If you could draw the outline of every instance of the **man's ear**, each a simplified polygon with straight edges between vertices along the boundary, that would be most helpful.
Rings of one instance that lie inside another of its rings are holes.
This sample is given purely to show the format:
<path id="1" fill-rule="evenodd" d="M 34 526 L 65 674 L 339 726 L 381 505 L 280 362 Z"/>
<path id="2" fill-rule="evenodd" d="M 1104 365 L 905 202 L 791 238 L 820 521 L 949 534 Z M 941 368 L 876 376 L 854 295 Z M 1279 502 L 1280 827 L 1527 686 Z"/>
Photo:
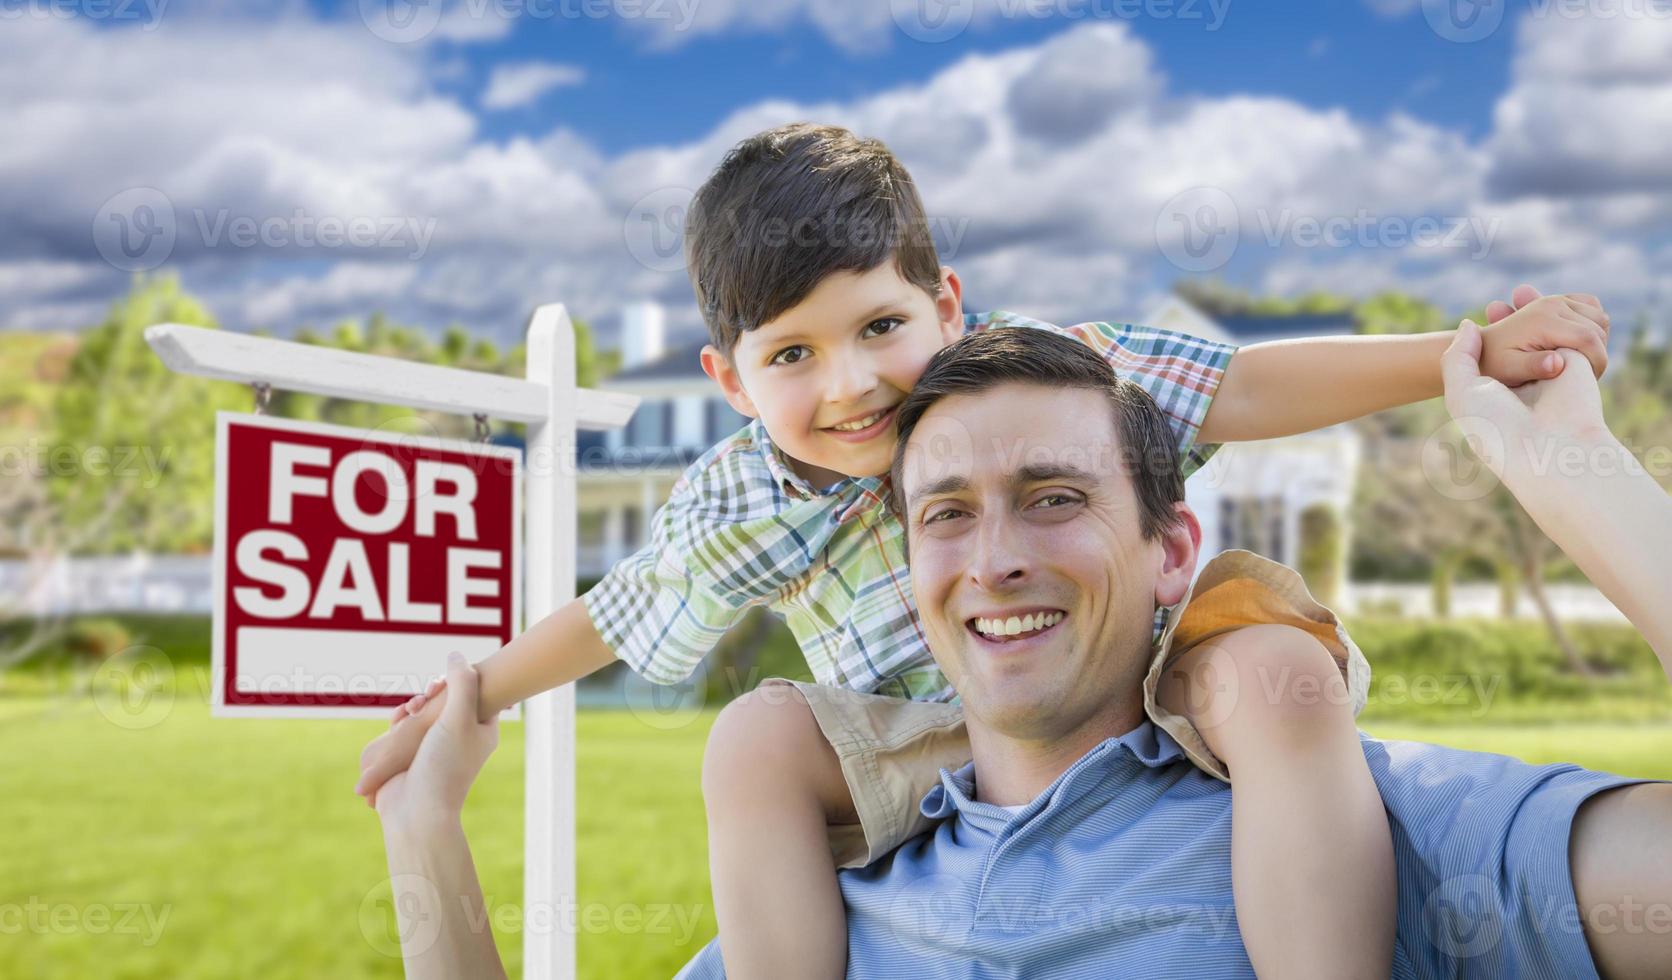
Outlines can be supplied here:
<path id="1" fill-rule="evenodd" d="M 1173 505 L 1178 521 L 1164 529 L 1160 536 L 1162 556 L 1156 583 L 1155 599 L 1159 606 L 1171 606 L 1182 600 L 1194 576 L 1200 549 L 1202 533 L 1198 519 L 1187 503 L 1180 501 Z"/>
<path id="2" fill-rule="evenodd" d="M 735 368 L 725 356 L 710 344 L 703 347 L 700 358 L 703 371 L 719 385 L 726 400 L 734 410 L 749 418 L 758 418 L 758 413 L 743 386 Z"/>
<path id="3" fill-rule="evenodd" d="M 961 282 L 951 266 L 942 266 L 940 270 L 941 274 L 941 290 L 935 301 L 937 315 L 944 344 L 949 345 L 964 335 L 964 320 L 961 301 Z"/>

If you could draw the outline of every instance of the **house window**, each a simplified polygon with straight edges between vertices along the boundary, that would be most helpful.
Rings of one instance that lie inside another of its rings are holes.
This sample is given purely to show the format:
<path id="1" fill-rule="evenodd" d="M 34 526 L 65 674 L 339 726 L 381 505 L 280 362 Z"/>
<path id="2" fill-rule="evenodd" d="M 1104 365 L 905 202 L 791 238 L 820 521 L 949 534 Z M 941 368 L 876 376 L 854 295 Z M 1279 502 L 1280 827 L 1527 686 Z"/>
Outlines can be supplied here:
<path id="1" fill-rule="evenodd" d="M 640 448 L 656 448 L 666 446 L 668 426 L 671 414 L 671 402 L 644 404 L 634 414 L 629 424 L 629 445 Z"/>
<path id="2" fill-rule="evenodd" d="M 642 516 L 639 508 L 630 506 L 623 509 L 623 519 L 622 523 L 623 539 L 627 547 L 636 550 L 643 546 L 641 520 Z"/>
<path id="3" fill-rule="evenodd" d="M 730 435 L 747 423 L 747 418 L 734 410 L 723 399 L 715 398 L 707 402 L 707 442 L 712 445 Z"/>
<path id="4" fill-rule="evenodd" d="M 1278 561 L 1284 561 L 1286 553 L 1286 543 L 1284 539 L 1285 517 L 1283 498 L 1279 496 L 1243 498 L 1222 498 L 1220 502 L 1220 550 L 1244 549 Z"/>

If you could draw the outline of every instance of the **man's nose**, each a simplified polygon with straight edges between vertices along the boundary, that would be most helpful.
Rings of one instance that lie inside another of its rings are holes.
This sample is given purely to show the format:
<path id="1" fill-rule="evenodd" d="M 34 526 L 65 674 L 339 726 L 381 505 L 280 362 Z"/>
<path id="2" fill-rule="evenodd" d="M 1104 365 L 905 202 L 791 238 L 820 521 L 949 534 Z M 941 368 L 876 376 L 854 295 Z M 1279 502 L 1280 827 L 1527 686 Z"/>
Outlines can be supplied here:
<path id="1" fill-rule="evenodd" d="M 972 585 L 990 591 L 997 591 L 1013 587 L 1026 581 L 1031 561 L 1026 542 L 1017 521 L 1011 515 L 983 518 L 975 542 L 975 552 L 969 566 Z"/>
<path id="2" fill-rule="evenodd" d="M 851 356 L 846 358 L 837 366 L 827 388 L 827 401 L 839 404 L 851 404 L 862 400 L 877 387 L 877 375 L 871 358 L 863 356 Z"/>

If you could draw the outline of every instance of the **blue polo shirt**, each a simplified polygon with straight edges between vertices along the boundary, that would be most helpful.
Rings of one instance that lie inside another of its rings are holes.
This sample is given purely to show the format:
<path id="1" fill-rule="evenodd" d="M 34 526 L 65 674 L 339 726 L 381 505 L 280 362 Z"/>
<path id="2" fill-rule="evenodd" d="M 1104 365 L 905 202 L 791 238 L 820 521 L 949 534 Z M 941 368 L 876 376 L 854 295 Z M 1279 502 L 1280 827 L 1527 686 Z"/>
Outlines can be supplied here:
<path id="1" fill-rule="evenodd" d="M 850 978 L 1058 977 L 1254 977 L 1237 925 L 1231 889 L 1231 787 L 1193 767 L 1170 736 L 1147 720 L 1132 731 L 1094 747 L 1033 801 L 1016 811 L 975 801 L 973 764 L 950 773 L 922 800 L 923 813 L 943 822 L 880 861 L 838 876 L 848 912 Z M 1572 816 L 1585 798 L 1605 789 L 1641 781 L 1564 765 L 1533 766 L 1512 758 L 1417 743 L 1378 740 L 1360 733 L 1362 747 L 1388 809 L 1399 877 L 1394 978 L 1597 978 L 1574 897 L 1567 856 Z M 718 942 L 710 942 L 679 975 L 690 980 L 724 977 Z M 1353 874 L 1355 861 L 1344 854 L 1340 873 Z"/>

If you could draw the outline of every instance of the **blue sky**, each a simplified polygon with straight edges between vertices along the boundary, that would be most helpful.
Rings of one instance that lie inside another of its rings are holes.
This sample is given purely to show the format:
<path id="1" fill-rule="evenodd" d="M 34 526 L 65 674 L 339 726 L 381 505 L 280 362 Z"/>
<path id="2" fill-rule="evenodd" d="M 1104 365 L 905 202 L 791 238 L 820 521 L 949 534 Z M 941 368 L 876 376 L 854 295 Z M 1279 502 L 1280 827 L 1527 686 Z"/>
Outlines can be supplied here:
<path id="1" fill-rule="evenodd" d="M 9 135 L 0 173 L 0 327 L 77 329 L 95 321 L 135 271 L 174 271 L 232 328 L 289 332 L 379 310 L 435 330 L 451 322 L 511 338 L 533 304 L 561 300 L 610 338 L 621 307 L 644 297 L 666 303 L 676 339 L 701 332 L 677 254 L 646 239 L 660 215 L 674 216 L 731 144 L 762 128 L 802 119 L 837 123 L 885 140 L 912 171 L 972 306 L 1011 308 L 1049 319 L 1140 319 L 1180 278 L 1213 276 L 1258 293 L 1411 291 L 1462 311 L 1522 282 L 1599 293 L 1617 314 L 1660 309 L 1671 287 L 1672 170 L 1663 165 L 1672 126 L 1672 9 L 1644 0 L 888 0 L 357 0 L 124 0 L 71 18 L 42 3 L 0 6 L 0 123 Z M 924 11 L 950 23 L 936 36 Z"/>

